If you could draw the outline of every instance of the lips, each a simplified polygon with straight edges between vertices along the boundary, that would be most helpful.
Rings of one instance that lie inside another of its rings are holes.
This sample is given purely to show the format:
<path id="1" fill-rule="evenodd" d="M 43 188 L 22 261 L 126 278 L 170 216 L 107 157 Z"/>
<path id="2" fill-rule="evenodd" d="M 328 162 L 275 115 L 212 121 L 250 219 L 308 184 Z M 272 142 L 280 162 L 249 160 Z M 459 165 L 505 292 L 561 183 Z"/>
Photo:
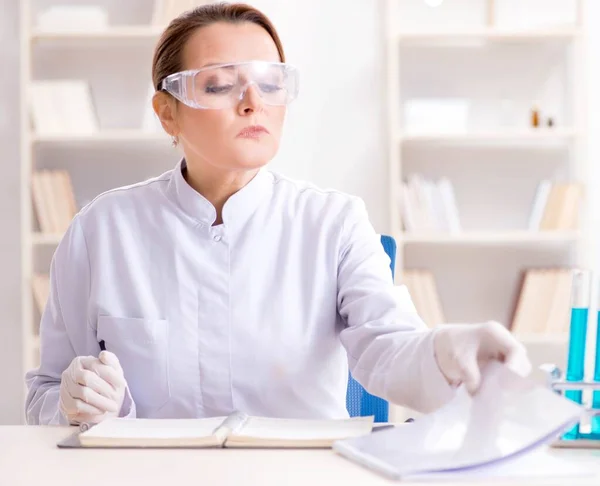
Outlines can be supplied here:
<path id="1" fill-rule="evenodd" d="M 260 125 L 254 125 L 243 128 L 238 134 L 237 138 L 258 138 L 263 135 L 270 133 L 266 128 Z"/>

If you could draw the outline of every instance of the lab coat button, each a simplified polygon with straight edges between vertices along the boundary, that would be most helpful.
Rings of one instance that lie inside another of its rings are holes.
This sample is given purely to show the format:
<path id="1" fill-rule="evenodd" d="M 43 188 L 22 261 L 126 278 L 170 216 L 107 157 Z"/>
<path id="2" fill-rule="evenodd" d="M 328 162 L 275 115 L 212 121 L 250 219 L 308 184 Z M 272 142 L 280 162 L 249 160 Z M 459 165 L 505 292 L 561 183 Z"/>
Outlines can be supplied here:
<path id="1" fill-rule="evenodd" d="M 213 239 L 216 242 L 222 241 L 220 240 L 222 239 L 221 235 L 217 235 L 219 234 L 215 235 L 214 234 Z"/>

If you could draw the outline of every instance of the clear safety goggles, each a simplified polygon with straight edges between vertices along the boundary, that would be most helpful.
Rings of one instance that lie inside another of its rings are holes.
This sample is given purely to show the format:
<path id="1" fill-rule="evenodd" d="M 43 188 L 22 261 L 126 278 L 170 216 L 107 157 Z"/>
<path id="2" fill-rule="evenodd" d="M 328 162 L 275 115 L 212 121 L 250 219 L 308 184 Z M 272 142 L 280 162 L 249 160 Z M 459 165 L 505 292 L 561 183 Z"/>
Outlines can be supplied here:
<path id="1" fill-rule="evenodd" d="M 168 92 L 180 101 L 190 107 L 198 109 L 223 109 L 237 105 L 243 98 L 249 88 L 253 86 L 265 104 L 276 106 L 288 105 L 297 97 L 299 85 L 299 77 L 297 69 L 289 64 L 278 62 L 254 61 L 219 64 L 200 69 L 184 71 L 167 76 L 159 85 L 159 89 Z"/>

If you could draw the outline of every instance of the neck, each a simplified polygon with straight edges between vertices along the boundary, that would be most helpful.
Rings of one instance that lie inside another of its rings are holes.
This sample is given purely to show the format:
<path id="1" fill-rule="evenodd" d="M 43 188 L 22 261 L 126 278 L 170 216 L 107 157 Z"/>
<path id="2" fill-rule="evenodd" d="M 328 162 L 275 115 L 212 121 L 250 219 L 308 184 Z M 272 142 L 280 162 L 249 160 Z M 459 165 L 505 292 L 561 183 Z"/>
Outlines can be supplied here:
<path id="1" fill-rule="evenodd" d="M 186 156 L 186 169 L 183 175 L 190 186 L 210 202 L 215 208 L 217 217 L 213 225 L 222 224 L 223 220 L 222 215 L 223 208 L 227 200 L 251 181 L 258 172 L 258 169 L 244 170 L 234 170 L 220 169 L 205 163 L 190 163 Z"/>

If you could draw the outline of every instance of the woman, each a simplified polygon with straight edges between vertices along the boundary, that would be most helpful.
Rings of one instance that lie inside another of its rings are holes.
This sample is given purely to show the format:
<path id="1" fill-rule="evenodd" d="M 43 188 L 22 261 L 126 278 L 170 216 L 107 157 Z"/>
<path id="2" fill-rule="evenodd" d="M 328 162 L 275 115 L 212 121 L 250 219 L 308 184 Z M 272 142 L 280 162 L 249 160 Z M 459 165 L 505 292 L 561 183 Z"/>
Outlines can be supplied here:
<path id="1" fill-rule="evenodd" d="M 200 417 L 226 415 L 237 409 L 256 416 L 332 418 L 346 417 L 345 397 L 349 364 L 353 376 L 374 394 L 424 412 L 435 409 L 452 397 L 453 386 L 464 381 L 472 392 L 479 384 L 479 366 L 489 359 L 501 359 L 522 370 L 528 365 L 523 348 L 499 323 L 447 327 L 427 331 L 409 303 L 395 300 L 388 261 L 360 199 L 287 179 L 263 168 L 277 152 L 287 105 L 297 96 L 298 72 L 286 62 L 277 31 L 262 13 L 248 6 L 211 4 L 183 14 L 169 25 L 158 43 L 153 60 L 154 108 L 164 128 L 185 153 L 180 164 L 157 178 L 102 194 L 77 215 L 56 251 L 51 267 L 51 293 L 41 324 L 41 366 L 28 374 L 27 422 L 41 424 L 97 422 L 108 416 L 149 417 Z"/>

